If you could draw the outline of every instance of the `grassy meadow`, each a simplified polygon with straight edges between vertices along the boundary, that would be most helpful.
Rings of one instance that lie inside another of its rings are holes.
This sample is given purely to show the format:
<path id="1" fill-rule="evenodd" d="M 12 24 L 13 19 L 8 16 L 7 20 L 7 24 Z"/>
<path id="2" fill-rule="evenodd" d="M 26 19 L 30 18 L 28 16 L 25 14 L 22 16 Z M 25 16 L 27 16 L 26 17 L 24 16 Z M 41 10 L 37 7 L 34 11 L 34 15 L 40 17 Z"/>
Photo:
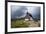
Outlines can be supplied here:
<path id="1" fill-rule="evenodd" d="M 28 27 L 40 27 L 40 21 L 37 22 L 33 21 L 26 21 L 23 19 L 17 19 L 15 20 L 11 20 L 11 28 L 21 28 L 25 27 L 23 28 Z"/>

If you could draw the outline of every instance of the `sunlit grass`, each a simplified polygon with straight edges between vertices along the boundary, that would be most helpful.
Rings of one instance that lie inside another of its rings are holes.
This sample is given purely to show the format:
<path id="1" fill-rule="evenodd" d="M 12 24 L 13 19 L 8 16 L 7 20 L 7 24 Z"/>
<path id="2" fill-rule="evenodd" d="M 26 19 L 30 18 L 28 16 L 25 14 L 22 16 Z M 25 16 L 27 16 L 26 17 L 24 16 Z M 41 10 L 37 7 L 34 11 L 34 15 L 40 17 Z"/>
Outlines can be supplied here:
<path id="1" fill-rule="evenodd" d="M 30 24 L 23 21 L 25 20 L 20 19 L 22 20 L 15 20 L 11 22 L 11 27 L 13 28 L 24 27 L 28 27 L 29 25 Z"/>

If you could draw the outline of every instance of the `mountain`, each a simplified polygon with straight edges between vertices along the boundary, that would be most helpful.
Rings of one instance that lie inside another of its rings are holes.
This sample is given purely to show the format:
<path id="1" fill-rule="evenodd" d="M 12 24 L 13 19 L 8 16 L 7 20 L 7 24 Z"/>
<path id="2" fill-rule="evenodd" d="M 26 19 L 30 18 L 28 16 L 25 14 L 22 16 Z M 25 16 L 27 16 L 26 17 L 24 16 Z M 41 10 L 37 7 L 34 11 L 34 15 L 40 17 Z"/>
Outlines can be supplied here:
<path id="1" fill-rule="evenodd" d="M 38 19 L 40 19 L 40 7 L 35 7 L 31 6 L 33 7 L 23 6 L 11 6 L 11 19 L 23 18 L 25 17 L 27 12 L 31 14 L 32 14 L 33 18 Z"/>

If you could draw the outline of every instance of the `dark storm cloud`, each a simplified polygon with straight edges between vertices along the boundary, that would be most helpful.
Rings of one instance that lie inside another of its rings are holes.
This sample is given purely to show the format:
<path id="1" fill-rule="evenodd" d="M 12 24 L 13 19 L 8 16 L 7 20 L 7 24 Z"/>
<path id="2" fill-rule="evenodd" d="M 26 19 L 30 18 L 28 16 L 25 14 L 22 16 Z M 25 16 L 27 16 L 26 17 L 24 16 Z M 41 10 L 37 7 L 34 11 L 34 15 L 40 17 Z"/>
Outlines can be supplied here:
<path id="1" fill-rule="evenodd" d="M 25 6 L 21 6 L 20 8 L 20 5 L 18 10 L 18 7 L 16 11 L 16 9 L 14 10 L 10 10 L 12 11 L 11 15 L 14 20 L 15 18 L 23 16 L 25 13 L 24 12 L 27 8 Z M 16 7 L 15 6 L 15 8 L 16 8 Z"/>
<path id="2" fill-rule="evenodd" d="M 35 7 L 32 12 L 33 17 L 36 18 L 40 19 L 40 7 Z"/>
<path id="3" fill-rule="evenodd" d="M 25 6 L 11 6 L 11 17 L 12 19 L 16 19 L 18 17 L 22 17 L 23 16 L 24 17 L 25 16 L 27 11 L 32 14 L 33 18 L 37 18 L 40 19 L 40 7 L 36 7 L 32 6 L 31 7 Z"/>

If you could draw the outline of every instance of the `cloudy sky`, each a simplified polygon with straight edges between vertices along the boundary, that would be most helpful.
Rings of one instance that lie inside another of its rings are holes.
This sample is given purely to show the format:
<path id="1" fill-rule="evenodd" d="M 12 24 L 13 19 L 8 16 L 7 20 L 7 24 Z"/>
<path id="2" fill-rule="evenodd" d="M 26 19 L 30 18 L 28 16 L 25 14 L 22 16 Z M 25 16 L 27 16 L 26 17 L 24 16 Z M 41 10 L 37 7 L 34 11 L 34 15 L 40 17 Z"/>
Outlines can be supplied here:
<path id="1" fill-rule="evenodd" d="M 27 12 L 31 13 L 34 18 L 38 18 L 39 20 L 40 16 L 40 7 L 32 6 L 20 6 L 12 5 L 11 8 L 11 18 L 14 19 L 20 17 L 18 18 L 25 17 Z"/>

